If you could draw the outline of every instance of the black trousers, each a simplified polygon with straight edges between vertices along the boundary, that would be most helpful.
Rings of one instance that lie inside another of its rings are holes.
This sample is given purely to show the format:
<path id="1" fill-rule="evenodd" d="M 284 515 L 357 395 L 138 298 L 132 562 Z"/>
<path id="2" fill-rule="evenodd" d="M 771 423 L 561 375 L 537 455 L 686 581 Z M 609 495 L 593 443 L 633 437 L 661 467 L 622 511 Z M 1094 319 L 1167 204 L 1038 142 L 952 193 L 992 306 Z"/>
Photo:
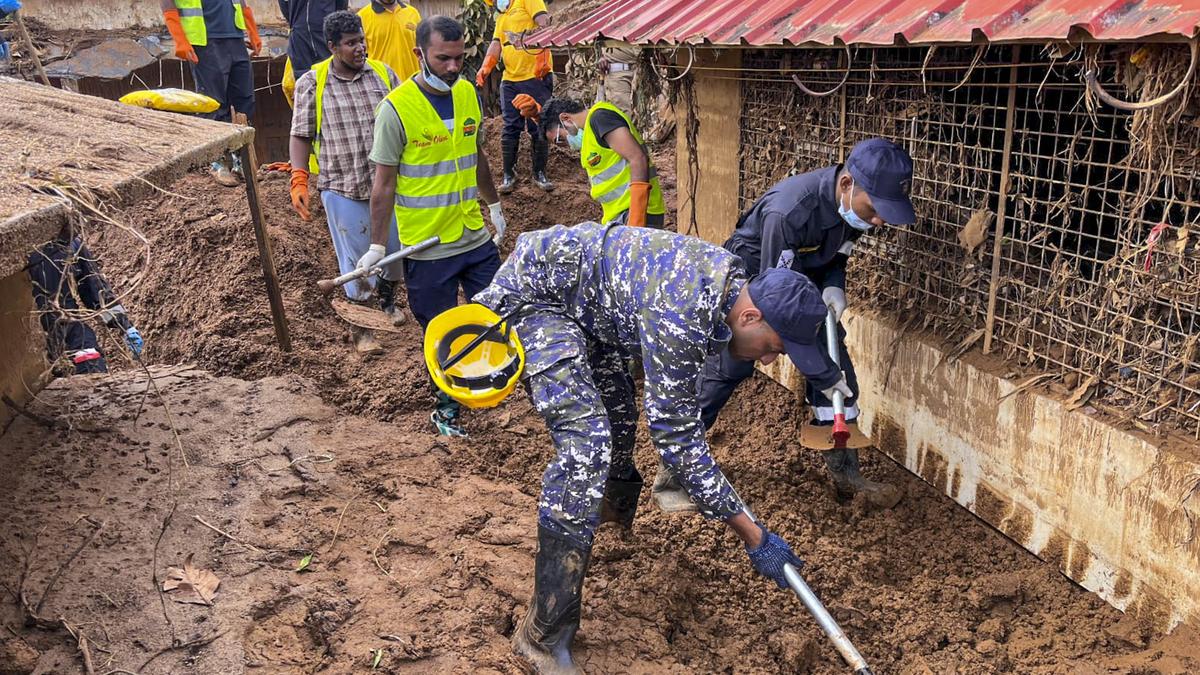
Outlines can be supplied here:
<path id="1" fill-rule="evenodd" d="M 192 68 L 197 91 L 211 97 L 220 103 L 218 110 L 207 115 L 210 119 L 225 122 L 231 121 L 230 107 L 253 118 L 255 100 L 253 76 L 250 58 L 242 38 L 210 38 L 207 45 L 194 47 L 199 60 Z"/>

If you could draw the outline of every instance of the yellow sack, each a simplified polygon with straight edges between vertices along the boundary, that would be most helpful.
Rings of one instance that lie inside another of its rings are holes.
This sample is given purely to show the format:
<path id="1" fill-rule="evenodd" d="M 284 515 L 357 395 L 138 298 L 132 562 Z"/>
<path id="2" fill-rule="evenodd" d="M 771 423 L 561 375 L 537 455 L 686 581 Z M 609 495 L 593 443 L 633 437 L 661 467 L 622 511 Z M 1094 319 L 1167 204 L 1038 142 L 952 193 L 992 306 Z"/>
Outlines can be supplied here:
<path id="1" fill-rule="evenodd" d="M 176 88 L 163 88 L 165 89 L 135 91 L 121 97 L 119 101 L 125 104 L 164 111 L 199 114 L 210 113 L 216 111 L 220 105 L 218 101 L 208 96 L 194 92 Z"/>

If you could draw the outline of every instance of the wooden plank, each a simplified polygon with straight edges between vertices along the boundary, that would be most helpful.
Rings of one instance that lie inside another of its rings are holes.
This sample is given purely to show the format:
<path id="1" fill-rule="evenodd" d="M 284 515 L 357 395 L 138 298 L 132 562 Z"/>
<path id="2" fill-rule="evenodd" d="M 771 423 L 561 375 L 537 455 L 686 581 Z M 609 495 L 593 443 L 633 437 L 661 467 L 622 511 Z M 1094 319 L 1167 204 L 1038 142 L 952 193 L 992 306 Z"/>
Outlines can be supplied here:
<path id="1" fill-rule="evenodd" d="M 50 86 L 50 82 L 48 78 L 36 49 L 24 22 L 20 11 L 16 11 L 14 15 L 16 25 L 31 59 L 32 59 L 39 78 L 44 85 Z"/>
<path id="2" fill-rule="evenodd" d="M 251 217 L 255 232 L 259 254 L 270 305 L 275 334 L 280 348 L 285 352 L 291 352 L 291 341 L 283 304 L 281 289 L 272 249 L 265 227 L 265 218 L 260 200 L 256 174 L 258 165 L 257 154 L 251 141 L 239 149 Z M 244 126 L 248 123 L 245 114 L 235 112 L 234 117 L 235 123 Z"/>
<path id="3" fill-rule="evenodd" d="M 991 352 L 994 332 L 996 306 L 998 294 L 1003 235 L 1007 209 L 1012 148 L 1014 129 L 1020 46 L 1015 44 L 1012 48 L 1012 61 L 1007 104 L 1005 129 L 997 211 L 994 223 L 992 261 L 987 310 L 984 332 L 984 342 L 982 351 L 986 354 Z"/>

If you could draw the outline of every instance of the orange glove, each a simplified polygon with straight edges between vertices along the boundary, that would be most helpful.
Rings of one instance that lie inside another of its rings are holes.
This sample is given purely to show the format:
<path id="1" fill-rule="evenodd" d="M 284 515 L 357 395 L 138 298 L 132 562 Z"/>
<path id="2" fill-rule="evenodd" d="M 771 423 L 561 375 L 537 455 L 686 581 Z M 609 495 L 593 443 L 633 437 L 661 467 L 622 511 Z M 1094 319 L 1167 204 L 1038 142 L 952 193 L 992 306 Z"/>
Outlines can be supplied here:
<path id="1" fill-rule="evenodd" d="M 310 174 L 306 169 L 300 168 L 293 168 L 291 173 L 290 190 L 292 207 L 303 221 L 310 221 L 308 180 Z"/>
<path id="2" fill-rule="evenodd" d="M 494 70 L 499 61 L 499 57 L 494 55 L 487 55 L 477 75 L 476 82 L 477 87 L 483 87 L 487 79 Z"/>
<path id="3" fill-rule="evenodd" d="M 174 43 L 174 53 L 177 58 L 198 64 L 198 57 L 195 51 L 182 28 L 181 19 L 178 9 L 169 9 L 163 11 L 165 22 Z"/>
<path id="4" fill-rule="evenodd" d="M 511 102 L 514 107 L 519 110 L 521 116 L 531 120 L 537 121 L 541 111 L 541 107 L 533 97 L 529 94 L 521 93 L 514 97 Z"/>
<path id="5" fill-rule="evenodd" d="M 273 162 L 262 167 L 262 170 L 266 171 L 291 172 L 291 166 L 289 162 Z"/>
<path id="6" fill-rule="evenodd" d="M 628 217 L 626 224 L 635 227 L 644 227 L 646 223 L 646 215 L 648 204 L 650 189 L 650 183 L 643 181 L 631 181 L 629 189 L 631 199 Z"/>
<path id="7" fill-rule="evenodd" d="M 544 48 L 537 54 L 534 69 L 534 77 L 540 79 L 552 72 L 551 61 L 551 53 L 548 48 Z"/>
<path id="8" fill-rule="evenodd" d="M 252 10 L 248 3 L 243 3 L 243 12 L 252 56 L 259 56 L 263 48 L 263 43 L 258 31 Z"/>

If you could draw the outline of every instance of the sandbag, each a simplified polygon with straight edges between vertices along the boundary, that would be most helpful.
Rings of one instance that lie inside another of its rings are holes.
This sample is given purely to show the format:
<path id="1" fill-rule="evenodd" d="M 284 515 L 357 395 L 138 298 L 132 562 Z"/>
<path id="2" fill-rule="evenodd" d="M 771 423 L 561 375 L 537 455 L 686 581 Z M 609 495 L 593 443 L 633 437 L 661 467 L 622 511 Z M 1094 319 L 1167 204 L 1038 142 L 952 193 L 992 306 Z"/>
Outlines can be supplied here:
<path id="1" fill-rule="evenodd" d="M 141 107 L 165 111 L 198 114 L 210 113 L 216 111 L 220 105 L 218 101 L 208 96 L 199 93 L 177 88 L 165 88 L 161 89 L 137 91 L 127 94 L 119 99 L 120 103 Z"/>

